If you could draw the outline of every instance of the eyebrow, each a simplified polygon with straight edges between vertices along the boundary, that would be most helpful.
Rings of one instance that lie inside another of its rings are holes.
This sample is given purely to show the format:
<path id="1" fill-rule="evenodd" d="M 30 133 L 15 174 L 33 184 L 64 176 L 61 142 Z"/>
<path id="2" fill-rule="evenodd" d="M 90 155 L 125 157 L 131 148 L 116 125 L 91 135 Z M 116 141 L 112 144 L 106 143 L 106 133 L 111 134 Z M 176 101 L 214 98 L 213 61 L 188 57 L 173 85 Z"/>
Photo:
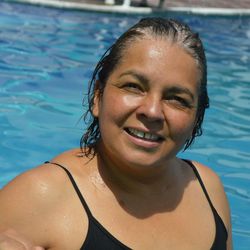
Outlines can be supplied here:
<path id="1" fill-rule="evenodd" d="M 167 92 L 169 94 L 185 94 L 189 96 L 192 100 L 193 101 L 195 100 L 194 95 L 189 89 L 184 87 L 177 84 L 173 84 L 172 86 L 168 87 L 167 88 L 165 92 Z M 130 75 L 134 77 L 140 81 L 148 86 L 149 84 L 149 79 L 145 76 L 133 70 L 129 70 L 121 74 L 120 77 L 128 75 Z"/>
<path id="2" fill-rule="evenodd" d="M 130 71 L 127 71 L 121 74 L 120 77 L 128 75 L 131 75 L 141 82 L 147 85 L 148 85 L 149 81 L 149 79 L 145 76 L 133 70 L 128 70 Z"/>

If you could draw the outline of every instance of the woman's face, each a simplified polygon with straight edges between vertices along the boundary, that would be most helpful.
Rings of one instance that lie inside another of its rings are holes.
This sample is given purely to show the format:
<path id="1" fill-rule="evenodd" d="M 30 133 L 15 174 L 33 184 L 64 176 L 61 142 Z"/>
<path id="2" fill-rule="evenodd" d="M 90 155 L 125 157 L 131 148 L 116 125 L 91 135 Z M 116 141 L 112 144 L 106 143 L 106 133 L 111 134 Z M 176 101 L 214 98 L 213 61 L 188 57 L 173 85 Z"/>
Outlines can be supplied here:
<path id="1" fill-rule="evenodd" d="M 198 90 L 199 72 L 195 60 L 180 47 L 163 39 L 146 38 L 132 43 L 125 51 L 123 56 L 120 62 L 108 78 L 102 97 L 96 97 L 95 103 L 93 111 L 94 116 L 98 117 L 101 136 L 101 149 L 109 159 L 118 163 L 136 167 L 157 166 L 166 164 L 166 160 L 172 159 L 184 145 L 186 141 L 191 135 L 195 124 L 198 99 Z"/>

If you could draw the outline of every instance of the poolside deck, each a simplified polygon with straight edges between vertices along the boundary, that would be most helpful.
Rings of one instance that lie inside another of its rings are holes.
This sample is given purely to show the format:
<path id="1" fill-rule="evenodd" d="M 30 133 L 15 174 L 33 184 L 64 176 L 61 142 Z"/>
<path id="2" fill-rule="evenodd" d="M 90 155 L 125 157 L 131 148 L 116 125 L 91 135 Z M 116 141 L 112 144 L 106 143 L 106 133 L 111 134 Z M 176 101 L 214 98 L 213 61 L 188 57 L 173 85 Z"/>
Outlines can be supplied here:
<path id="1" fill-rule="evenodd" d="M 123 5 L 123 0 L 116 0 L 115 5 L 111 5 L 105 4 L 105 0 L 8 0 L 6 1 L 23 2 L 35 4 L 39 4 L 63 8 L 68 8 L 88 10 L 93 11 L 106 12 L 129 13 L 136 13 L 147 14 L 151 13 L 155 11 L 178 11 L 201 14 L 218 15 L 250 15 L 250 0 L 174 0 L 165 0 L 160 8 L 158 7 L 160 0 L 131 0 L 131 6 Z M 140 4 L 144 3 L 144 5 Z"/>
<path id="2" fill-rule="evenodd" d="M 250 0 L 173 0 L 165 0 L 163 5 L 163 9 L 167 9 L 170 7 L 187 7 L 218 8 L 227 8 L 242 9 L 246 9 L 244 8 L 250 9 Z M 76 2 L 92 4 L 104 4 L 104 0 L 66 0 L 69 2 Z M 159 0 L 147 0 L 148 6 L 151 7 L 157 7 L 159 3 Z M 132 2 L 131 0 L 132 6 L 138 6 L 139 2 L 143 2 L 144 1 L 137 0 L 133 0 Z M 116 0 L 116 1 L 119 5 L 122 1 Z"/>

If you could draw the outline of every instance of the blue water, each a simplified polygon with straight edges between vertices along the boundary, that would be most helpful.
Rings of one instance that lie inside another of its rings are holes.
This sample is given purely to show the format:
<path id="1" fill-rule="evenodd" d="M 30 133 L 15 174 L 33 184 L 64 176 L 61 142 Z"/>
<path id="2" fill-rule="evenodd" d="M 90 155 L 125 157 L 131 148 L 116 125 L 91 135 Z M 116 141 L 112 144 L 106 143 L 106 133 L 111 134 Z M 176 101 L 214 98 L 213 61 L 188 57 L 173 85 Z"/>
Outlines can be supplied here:
<path id="1" fill-rule="evenodd" d="M 63 151 L 79 145 L 79 140 L 84 129 L 84 125 L 81 118 L 84 108 L 82 101 L 87 84 L 95 63 L 111 42 L 129 26 L 138 20 L 140 16 L 119 15 L 90 13 L 77 11 L 64 11 L 56 9 L 17 4 L 1 3 L 0 4 L 0 170 L 0 188 L 18 174 L 51 158 L 55 155 Z M 204 124 L 204 135 L 196 141 L 192 148 L 182 155 L 202 162 L 210 166 L 220 175 L 226 190 L 232 210 L 233 234 L 234 244 L 236 250 L 250 249 L 250 164 L 250 36 L 250 17 L 216 17 L 167 14 L 185 21 L 199 32 L 205 44 L 208 58 L 209 84 L 209 92 L 211 100 L 211 107 L 208 111 Z"/>

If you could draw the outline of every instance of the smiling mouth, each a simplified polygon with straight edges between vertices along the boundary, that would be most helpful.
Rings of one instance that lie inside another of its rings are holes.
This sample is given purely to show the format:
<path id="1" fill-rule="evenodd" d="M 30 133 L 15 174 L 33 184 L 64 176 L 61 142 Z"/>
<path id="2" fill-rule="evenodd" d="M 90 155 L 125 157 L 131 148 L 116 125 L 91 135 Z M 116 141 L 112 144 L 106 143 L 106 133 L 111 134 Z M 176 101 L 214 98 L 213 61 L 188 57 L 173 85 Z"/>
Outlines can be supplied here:
<path id="1" fill-rule="evenodd" d="M 132 136 L 137 138 L 153 142 L 160 142 L 164 140 L 165 139 L 161 136 L 154 134 L 146 132 L 143 132 L 143 131 L 132 128 L 126 128 L 125 131 Z"/>

